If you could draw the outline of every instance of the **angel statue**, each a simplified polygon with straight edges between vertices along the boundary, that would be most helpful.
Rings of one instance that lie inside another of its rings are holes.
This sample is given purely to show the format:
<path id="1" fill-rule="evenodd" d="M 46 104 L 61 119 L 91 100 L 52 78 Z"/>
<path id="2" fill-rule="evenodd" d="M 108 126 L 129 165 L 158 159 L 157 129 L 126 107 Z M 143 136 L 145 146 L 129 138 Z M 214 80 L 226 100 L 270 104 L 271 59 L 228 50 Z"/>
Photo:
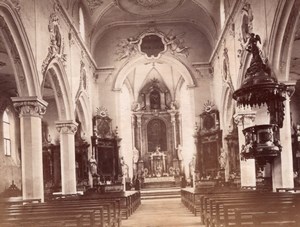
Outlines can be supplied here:
<path id="1" fill-rule="evenodd" d="M 118 56 L 117 60 L 120 61 L 125 58 L 131 57 L 133 55 L 137 53 L 138 49 L 137 45 L 139 41 L 140 40 L 132 37 L 130 37 L 126 39 L 122 39 L 117 45 L 117 48 L 116 53 Z"/>
<path id="2" fill-rule="evenodd" d="M 177 35 L 173 35 L 171 30 L 165 37 L 165 42 L 167 46 L 168 46 L 170 50 L 173 55 L 176 54 L 181 54 L 185 56 L 186 58 L 189 54 L 188 49 L 190 48 L 185 46 L 184 45 L 184 41 L 181 37 L 186 33 L 182 33 Z"/>

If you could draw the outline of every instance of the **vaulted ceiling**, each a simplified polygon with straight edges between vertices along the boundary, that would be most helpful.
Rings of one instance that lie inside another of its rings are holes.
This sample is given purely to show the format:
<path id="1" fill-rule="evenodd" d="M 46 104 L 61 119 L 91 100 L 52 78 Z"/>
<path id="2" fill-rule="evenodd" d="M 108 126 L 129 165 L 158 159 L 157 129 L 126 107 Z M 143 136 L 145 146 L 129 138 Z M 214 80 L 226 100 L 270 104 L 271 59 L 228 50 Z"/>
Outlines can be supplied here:
<path id="1" fill-rule="evenodd" d="M 220 0 L 82 0 L 80 4 L 84 5 L 86 16 L 87 14 L 86 20 L 89 25 L 87 29 L 89 34 L 89 38 L 92 52 L 94 47 L 102 36 L 104 32 L 111 28 L 121 26 L 144 25 L 151 24 L 162 24 L 183 23 L 189 26 L 192 26 L 198 30 L 206 36 L 212 46 L 213 46 L 217 39 L 220 29 Z M 67 7 L 71 7 L 70 3 L 68 3 Z"/>

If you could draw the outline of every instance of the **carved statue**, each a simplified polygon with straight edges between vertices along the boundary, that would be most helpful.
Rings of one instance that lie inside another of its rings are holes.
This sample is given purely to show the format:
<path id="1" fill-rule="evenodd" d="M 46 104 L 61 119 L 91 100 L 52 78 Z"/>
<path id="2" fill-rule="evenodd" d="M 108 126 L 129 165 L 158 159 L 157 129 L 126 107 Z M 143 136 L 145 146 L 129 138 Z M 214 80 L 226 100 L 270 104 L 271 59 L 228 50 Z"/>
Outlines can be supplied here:
<path id="1" fill-rule="evenodd" d="M 123 157 L 122 156 L 120 162 L 123 176 L 128 177 L 129 172 L 129 168 L 127 164 L 125 162 Z"/>
<path id="2" fill-rule="evenodd" d="M 155 153 L 157 154 L 161 154 L 162 153 L 161 150 L 160 146 L 158 144 L 156 147 Z"/>
<path id="3" fill-rule="evenodd" d="M 140 103 L 136 102 L 135 101 L 132 105 L 132 111 L 136 112 L 141 110 L 141 106 Z"/>
<path id="4" fill-rule="evenodd" d="M 138 162 L 139 158 L 139 152 L 135 146 L 133 149 L 133 163 L 137 164 L 136 163 Z"/>
<path id="5" fill-rule="evenodd" d="M 89 160 L 89 164 L 90 170 L 92 176 L 99 176 L 97 172 L 97 161 L 94 156 L 93 154 Z"/>
<path id="6" fill-rule="evenodd" d="M 221 169 L 224 169 L 226 166 L 227 158 L 227 154 L 225 150 L 225 149 L 222 148 L 221 151 L 220 155 L 218 159 L 220 166 Z"/>
<path id="7" fill-rule="evenodd" d="M 184 40 L 180 38 L 180 37 L 185 34 L 183 33 L 177 35 L 173 35 L 172 32 L 169 32 L 169 34 L 165 36 L 165 40 L 166 44 L 170 49 L 170 50 L 173 55 L 176 54 L 181 54 L 185 56 L 186 58 L 189 54 L 188 49 L 190 48 L 183 45 L 184 41 Z"/>
<path id="8" fill-rule="evenodd" d="M 179 143 L 177 147 L 177 152 L 178 160 L 181 161 L 183 160 L 182 151 L 182 147 Z"/>
<path id="9" fill-rule="evenodd" d="M 137 49 L 137 45 L 139 41 L 139 39 L 136 39 L 132 37 L 129 37 L 129 38 L 121 40 L 119 44 L 117 46 L 116 54 L 118 55 L 118 59 L 116 60 L 120 61 L 125 58 L 126 58 L 130 57 L 136 53 L 137 53 L 138 47 Z"/>

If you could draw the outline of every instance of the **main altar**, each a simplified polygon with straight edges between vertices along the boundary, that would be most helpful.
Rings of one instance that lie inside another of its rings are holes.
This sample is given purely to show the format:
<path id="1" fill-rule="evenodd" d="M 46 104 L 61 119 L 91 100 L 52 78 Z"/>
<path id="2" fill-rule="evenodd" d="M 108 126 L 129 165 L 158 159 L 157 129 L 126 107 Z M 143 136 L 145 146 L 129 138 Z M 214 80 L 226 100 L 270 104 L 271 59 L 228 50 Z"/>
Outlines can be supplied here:
<path id="1" fill-rule="evenodd" d="M 148 183 L 163 184 L 163 182 L 174 184 L 176 178 L 183 174 L 182 164 L 183 162 L 182 156 L 178 154 L 178 147 L 181 147 L 182 142 L 181 129 L 181 121 L 177 101 L 172 98 L 170 92 L 163 79 L 158 76 L 149 80 L 140 91 L 138 97 L 132 104 L 132 119 L 133 145 L 134 155 L 133 159 L 134 169 L 134 176 L 142 181 L 142 186 Z"/>

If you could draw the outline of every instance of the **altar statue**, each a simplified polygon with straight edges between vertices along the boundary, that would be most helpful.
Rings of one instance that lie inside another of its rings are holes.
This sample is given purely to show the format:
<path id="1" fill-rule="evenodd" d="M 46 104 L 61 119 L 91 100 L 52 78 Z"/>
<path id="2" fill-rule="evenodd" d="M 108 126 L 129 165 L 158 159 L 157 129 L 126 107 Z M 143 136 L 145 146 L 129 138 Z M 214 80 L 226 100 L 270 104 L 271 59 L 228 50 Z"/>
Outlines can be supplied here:
<path id="1" fill-rule="evenodd" d="M 120 161 L 122 173 L 123 176 L 128 177 L 129 177 L 129 168 L 127 164 L 125 162 L 124 157 L 121 157 L 121 161 Z"/>
<path id="2" fill-rule="evenodd" d="M 157 154 L 157 155 L 162 153 L 161 150 L 160 146 L 158 144 L 156 147 L 155 154 Z"/>
<path id="3" fill-rule="evenodd" d="M 92 176 L 99 176 L 97 172 L 97 161 L 94 156 L 93 154 L 89 160 L 89 164 L 90 170 Z"/>
<path id="4" fill-rule="evenodd" d="M 139 158 L 139 152 L 135 146 L 133 149 L 133 163 L 136 164 L 138 162 Z"/>
<path id="5" fill-rule="evenodd" d="M 183 160 L 182 151 L 182 147 L 179 143 L 177 147 L 177 152 L 178 160 L 181 161 Z"/>

